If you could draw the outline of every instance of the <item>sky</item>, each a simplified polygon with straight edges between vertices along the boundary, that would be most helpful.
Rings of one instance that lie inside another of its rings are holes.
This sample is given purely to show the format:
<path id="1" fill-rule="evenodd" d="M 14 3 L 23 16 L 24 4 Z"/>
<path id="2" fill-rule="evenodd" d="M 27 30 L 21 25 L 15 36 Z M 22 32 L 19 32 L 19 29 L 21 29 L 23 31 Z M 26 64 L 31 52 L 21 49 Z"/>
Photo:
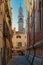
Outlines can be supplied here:
<path id="1" fill-rule="evenodd" d="M 13 30 L 15 26 L 16 30 L 18 30 L 18 11 L 20 6 L 20 2 L 23 9 L 24 21 L 24 28 L 26 25 L 26 12 L 24 4 L 24 0 L 11 0 L 10 3 L 11 3 L 12 11 L 12 28 Z"/>

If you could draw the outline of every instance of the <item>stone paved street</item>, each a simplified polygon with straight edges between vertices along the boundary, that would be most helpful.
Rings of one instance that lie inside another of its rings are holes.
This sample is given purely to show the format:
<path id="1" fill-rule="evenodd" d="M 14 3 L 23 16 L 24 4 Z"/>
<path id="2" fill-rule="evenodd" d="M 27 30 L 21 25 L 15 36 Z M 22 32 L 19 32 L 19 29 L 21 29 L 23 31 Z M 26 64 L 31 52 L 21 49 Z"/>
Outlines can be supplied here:
<path id="1" fill-rule="evenodd" d="M 30 65 L 26 59 L 25 56 L 19 56 L 17 57 L 13 57 L 8 64 L 9 65 Z"/>

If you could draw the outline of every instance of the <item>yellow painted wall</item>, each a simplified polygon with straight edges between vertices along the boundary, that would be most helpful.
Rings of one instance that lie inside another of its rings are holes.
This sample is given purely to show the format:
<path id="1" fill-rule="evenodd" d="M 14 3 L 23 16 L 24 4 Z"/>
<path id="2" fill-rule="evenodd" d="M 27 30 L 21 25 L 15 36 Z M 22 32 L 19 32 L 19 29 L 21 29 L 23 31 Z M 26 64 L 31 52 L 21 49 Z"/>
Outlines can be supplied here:
<path id="1" fill-rule="evenodd" d="M 22 45 L 21 50 L 23 47 L 26 48 L 27 38 L 27 37 L 26 33 L 17 33 L 13 32 L 16 34 L 13 34 L 12 43 L 13 41 L 13 48 L 19 47 L 17 45 L 18 42 L 22 42 Z M 16 38 L 17 35 L 18 37 L 18 35 L 22 37 L 20 38 Z M 25 37 L 26 35 L 26 39 Z M 15 49 L 14 48 L 14 50 L 15 50 Z"/>

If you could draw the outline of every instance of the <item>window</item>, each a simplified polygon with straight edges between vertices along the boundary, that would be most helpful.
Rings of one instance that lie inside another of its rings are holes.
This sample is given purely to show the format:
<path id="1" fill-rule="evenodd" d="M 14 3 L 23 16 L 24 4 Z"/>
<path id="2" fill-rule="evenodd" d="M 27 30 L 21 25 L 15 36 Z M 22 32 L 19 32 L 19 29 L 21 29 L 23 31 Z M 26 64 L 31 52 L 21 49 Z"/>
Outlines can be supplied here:
<path id="1" fill-rule="evenodd" d="M 17 46 L 20 47 L 22 47 L 22 42 L 18 42 Z"/>
<path id="2" fill-rule="evenodd" d="M 2 25 L 3 24 L 0 24 L 0 28 Z"/>
<path id="3" fill-rule="evenodd" d="M 18 38 L 18 36 L 15 37 Z"/>
<path id="4" fill-rule="evenodd" d="M 26 36 L 25 37 L 26 39 Z"/>
<path id="5" fill-rule="evenodd" d="M 9 20 L 9 25 L 11 25 L 11 20 Z"/>
<path id="6" fill-rule="evenodd" d="M 18 37 L 21 38 L 21 36 Z"/>
<path id="7" fill-rule="evenodd" d="M 25 45 L 26 47 L 26 43 L 25 41 Z"/>
<path id="8" fill-rule="evenodd" d="M 0 7 L 0 9 L 0 15 L 2 12 Z"/>
<path id="9" fill-rule="evenodd" d="M 16 36 L 16 38 L 21 38 L 21 36 Z"/>
<path id="10" fill-rule="evenodd" d="M 8 18 L 9 16 L 9 11 L 7 3 L 5 5 L 5 12 L 7 15 Z"/>
<path id="11" fill-rule="evenodd" d="M 21 18 L 18 20 L 21 22 L 23 22 L 23 19 Z"/>

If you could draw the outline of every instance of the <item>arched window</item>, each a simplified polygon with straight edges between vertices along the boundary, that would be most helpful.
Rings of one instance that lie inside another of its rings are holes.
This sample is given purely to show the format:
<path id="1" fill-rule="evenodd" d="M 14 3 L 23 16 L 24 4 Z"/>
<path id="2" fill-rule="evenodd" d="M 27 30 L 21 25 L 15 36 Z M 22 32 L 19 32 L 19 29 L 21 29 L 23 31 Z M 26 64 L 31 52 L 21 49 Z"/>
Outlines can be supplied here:
<path id="1" fill-rule="evenodd" d="M 23 19 L 21 18 L 18 20 L 21 22 L 23 22 Z"/>
<path id="2" fill-rule="evenodd" d="M 16 38 L 21 38 L 21 36 L 16 36 Z"/>
<path id="3" fill-rule="evenodd" d="M 18 47 L 22 47 L 22 42 L 18 42 L 17 45 Z"/>

